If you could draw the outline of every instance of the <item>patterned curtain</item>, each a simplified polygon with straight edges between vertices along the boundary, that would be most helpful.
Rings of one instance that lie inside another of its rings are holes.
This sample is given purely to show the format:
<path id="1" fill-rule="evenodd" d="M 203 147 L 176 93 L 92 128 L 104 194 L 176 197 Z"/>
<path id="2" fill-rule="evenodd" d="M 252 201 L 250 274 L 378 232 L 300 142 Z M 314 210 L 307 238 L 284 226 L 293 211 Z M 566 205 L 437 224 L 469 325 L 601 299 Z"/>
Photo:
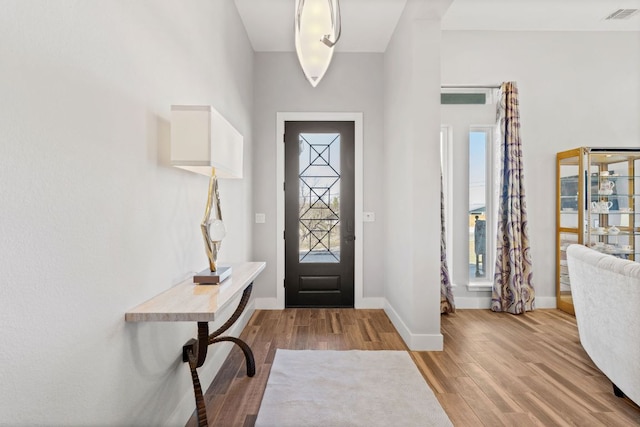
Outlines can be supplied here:
<path id="1" fill-rule="evenodd" d="M 446 314 L 455 312 L 455 307 L 453 294 L 448 271 L 446 256 L 446 242 L 444 205 L 444 201 L 442 177 L 442 172 L 441 175 L 441 240 L 440 244 L 441 258 L 441 267 L 440 271 L 441 281 L 441 298 L 440 305 L 441 314 Z"/>
<path id="2" fill-rule="evenodd" d="M 508 312 L 514 314 L 520 314 L 534 309 L 535 292 L 532 283 L 532 266 L 530 254 L 524 186 L 523 181 L 523 168 L 522 147 L 519 134 L 520 124 L 517 87 L 515 82 L 506 82 L 501 85 L 500 103 L 498 110 L 498 125 L 500 130 L 501 176 L 498 212 L 496 267 L 493 286 L 491 310 L 497 312 Z"/>

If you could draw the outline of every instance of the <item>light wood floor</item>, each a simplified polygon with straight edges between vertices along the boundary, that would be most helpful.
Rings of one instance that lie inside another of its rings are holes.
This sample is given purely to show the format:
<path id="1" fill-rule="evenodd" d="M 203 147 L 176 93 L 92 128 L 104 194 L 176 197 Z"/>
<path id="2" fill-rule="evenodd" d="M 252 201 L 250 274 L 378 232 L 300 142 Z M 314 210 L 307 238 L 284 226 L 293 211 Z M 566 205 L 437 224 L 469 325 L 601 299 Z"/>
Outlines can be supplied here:
<path id="1" fill-rule="evenodd" d="M 538 310 L 519 316 L 495 313 L 485 310 L 460 310 L 454 314 L 442 316 L 442 327 L 445 343 L 443 352 L 410 352 L 413 358 L 455 426 L 640 426 L 640 409 L 626 398 L 618 398 L 613 395 L 611 383 L 595 367 L 580 345 L 574 317 L 557 310 Z M 241 336 L 253 348 L 256 364 L 256 376 L 247 378 L 244 358 L 240 350 L 234 348 L 205 395 L 209 424 L 213 426 L 253 426 L 255 421 L 276 349 L 408 350 L 383 310 L 323 309 L 289 309 L 276 311 L 256 311 Z M 194 416 L 186 425 L 193 426 L 197 424 Z"/>

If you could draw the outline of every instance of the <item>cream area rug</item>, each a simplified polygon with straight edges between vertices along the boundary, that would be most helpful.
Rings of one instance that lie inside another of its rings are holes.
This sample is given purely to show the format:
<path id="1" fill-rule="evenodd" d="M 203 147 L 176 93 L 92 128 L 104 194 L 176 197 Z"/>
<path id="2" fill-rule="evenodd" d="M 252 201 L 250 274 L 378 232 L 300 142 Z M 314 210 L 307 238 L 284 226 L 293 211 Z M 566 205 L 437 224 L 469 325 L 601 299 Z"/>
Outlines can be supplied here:
<path id="1" fill-rule="evenodd" d="M 408 353 L 404 351 L 334 351 L 312 350 L 286 350 L 278 349 L 271 370 L 256 422 L 256 427 L 317 426 L 327 427 L 358 426 L 421 426 L 453 426 Z"/>

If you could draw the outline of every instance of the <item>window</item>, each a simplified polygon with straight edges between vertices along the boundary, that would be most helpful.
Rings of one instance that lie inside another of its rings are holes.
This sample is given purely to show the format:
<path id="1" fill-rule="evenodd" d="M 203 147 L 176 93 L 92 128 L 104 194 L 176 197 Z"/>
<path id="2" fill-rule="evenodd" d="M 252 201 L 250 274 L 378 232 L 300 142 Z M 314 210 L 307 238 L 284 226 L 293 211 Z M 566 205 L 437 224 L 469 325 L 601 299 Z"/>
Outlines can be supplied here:
<path id="1" fill-rule="evenodd" d="M 492 126 L 471 126 L 468 136 L 469 168 L 469 182 L 468 186 L 469 202 L 468 206 L 469 218 L 469 256 L 470 282 L 477 281 L 492 281 L 493 251 L 490 251 L 488 236 L 493 236 L 494 222 L 495 215 L 491 215 L 492 211 L 493 188 L 491 174 L 492 168 Z"/>
<path id="2" fill-rule="evenodd" d="M 497 98 L 497 89 L 491 88 L 451 87 L 443 87 L 441 90 L 441 105 L 494 105 Z"/>
<path id="3" fill-rule="evenodd" d="M 441 104 L 486 104 L 486 100 L 487 96 L 485 93 L 441 93 Z"/>
<path id="4" fill-rule="evenodd" d="M 495 91 L 491 89 L 473 89 L 457 88 L 445 90 L 459 96 L 458 100 L 468 99 L 466 103 L 451 102 L 451 97 L 442 97 L 441 155 L 445 196 L 446 229 L 447 233 L 447 257 L 453 284 L 466 284 L 469 290 L 488 290 L 493 279 L 493 273 L 495 253 L 495 241 L 496 189 L 494 137 L 495 125 Z M 478 93 L 482 95 L 485 103 L 475 102 L 480 98 L 468 96 Z"/>

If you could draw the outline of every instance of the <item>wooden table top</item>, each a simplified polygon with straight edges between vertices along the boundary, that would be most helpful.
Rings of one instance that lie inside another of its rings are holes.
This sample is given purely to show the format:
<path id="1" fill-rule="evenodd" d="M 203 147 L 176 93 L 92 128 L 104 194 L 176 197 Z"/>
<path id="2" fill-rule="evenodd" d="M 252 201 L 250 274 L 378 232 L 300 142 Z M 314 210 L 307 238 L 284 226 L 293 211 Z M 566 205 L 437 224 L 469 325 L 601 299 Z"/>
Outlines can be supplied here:
<path id="1" fill-rule="evenodd" d="M 188 321 L 205 322 L 215 320 L 217 314 L 224 308 L 238 295 L 247 288 L 266 266 L 266 262 L 244 262 L 229 264 L 232 268 L 231 276 L 218 285 L 200 285 L 193 283 L 192 277 L 186 280 L 130 310 L 125 313 L 125 321 L 130 322 L 155 321 Z"/>

